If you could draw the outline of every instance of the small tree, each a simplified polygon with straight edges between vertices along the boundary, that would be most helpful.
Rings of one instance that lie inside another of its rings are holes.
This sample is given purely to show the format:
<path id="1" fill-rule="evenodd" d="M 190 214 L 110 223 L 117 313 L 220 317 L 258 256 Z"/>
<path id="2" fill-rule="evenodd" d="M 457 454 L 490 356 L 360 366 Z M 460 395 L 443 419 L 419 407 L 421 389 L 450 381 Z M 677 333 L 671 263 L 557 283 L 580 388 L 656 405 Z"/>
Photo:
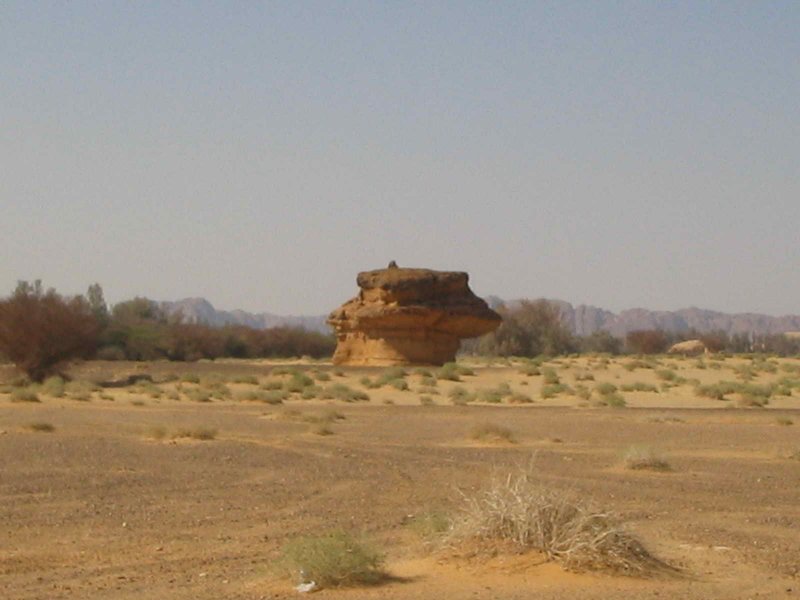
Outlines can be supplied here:
<path id="1" fill-rule="evenodd" d="M 477 352 L 482 354 L 506 356 L 513 355 L 521 356 L 554 355 L 568 353 L 576 350 L 576 343 L 567 326 L 562 320 L 561 311 L 557 304 L 542 299 L 534 301 L 523 300 L 516 306 L 510 309 L 501 306 L 498 310 L 504 320 L 497 330 L 481 338 L 477 345 Z"/>
<path id="2" fill-rule="evenodd" d="M 670 341 L 665 332 L 659 329 L 653 329 L 649 330 L 637 330 L 629 332 L 626 336 L 625 344 L 628 352 L 639 354 L 658 354 L 666 351 Z"/>
<path id="3" fill-rule="evenodd" d="M 47 376 L 56 372 L 63 363 L 70 360 L 90 356 L 96 347 L 100 326 L 84 297 L 64 298 L 51 289 L 44 292 L 38 279 L 33 285 L 21 280 L 12 295 L 0 302 L 0 352 L 34 381 L 41 381 Z"/>

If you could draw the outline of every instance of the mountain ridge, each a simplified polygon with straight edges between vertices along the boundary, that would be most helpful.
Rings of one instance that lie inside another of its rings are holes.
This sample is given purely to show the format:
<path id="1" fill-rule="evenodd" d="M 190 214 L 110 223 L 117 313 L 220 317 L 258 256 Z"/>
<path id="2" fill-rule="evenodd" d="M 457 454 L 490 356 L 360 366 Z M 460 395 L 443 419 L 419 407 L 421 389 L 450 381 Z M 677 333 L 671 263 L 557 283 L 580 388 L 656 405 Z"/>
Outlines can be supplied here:
<path id="1" fill-rule="evenodd" d="M 661 329 L 675 333 L 681 333 L 692 329 L 702 333 L 719 330 L 730 334 L 777 334 L 800 330 L 800 315 L 771 316 L 759 313 L 725 313 L 720 311 L 690 307 L 672 311 L 654 311 L 642 308 L 626 309 L 617 313 L 595 306 L 582 304 L 574 305 L 564 300 L 543 298 L 560 308 L 564 322 L 575 335 L 586 336 L 603 329 L 618 337 L 624 337 L 628 332 L 639 329 Z M 216 309 L 207 299 L 194 297 L 173 301 L 160 302 L 159 306 L 169 315 L 181 314 L 186 321 L 192 323 L 205 323 L 213 326 L 240 325 L 261 329 L 284 326 L 305 328 L 310 331 L 329 333 L 330 329 L 326 322 L 327 315 L 279 315 L 268 312 L 253 313 L 238 309 L 229 311 Z M 503 304 L 512 307 L 522 300 L 505 301 L 495 296 L 486 296 L 487 303 L 494 308 Z"/>

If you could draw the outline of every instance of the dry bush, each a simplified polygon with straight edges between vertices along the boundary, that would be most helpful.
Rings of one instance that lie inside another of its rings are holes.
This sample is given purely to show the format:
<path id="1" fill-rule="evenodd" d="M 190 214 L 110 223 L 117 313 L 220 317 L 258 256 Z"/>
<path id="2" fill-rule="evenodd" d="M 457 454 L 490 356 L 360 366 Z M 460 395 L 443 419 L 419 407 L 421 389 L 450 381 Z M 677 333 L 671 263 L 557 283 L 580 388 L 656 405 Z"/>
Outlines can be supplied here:
<path id="1" fill-rule="evenodd" d="M 472 496 L 464 496 L 464 505 L 460 515 L 455 519 L 448 537 L 451 544 L 477 544 L 477 548 L 495 547 L 499 544 L 508 545 L 518 551 L 537 550 L 570 570 L 604 570 L 624 574 L 641 576 L 675 570 L 651 555 L 637 538 L 627 531 L 613 513 L 596 509 L 586 502 L 567 493 L 550 489 L 536 480 L 533 470 L 530 466 L 503 477 L 495 477 L 486 489 Z"/>
<path id="2" fill-rule="evenodd" d="M 182 428 L 175 431 L 171 436 L 173 439 L 182 438 L 188 438 L 201 441 L 205 441 L 214 440 L 218 432 L 217 429 L 209 427 L 198 426 L 193 428 Z"/>
<path id="3" fill-rule="evenodd" d="M 504 442 L 515 443 L 513 432 L 508 428 L 494 423 L 486 422 L 474 425 L 469 432 L 469 437 L 474 440 L 478 441 L 497 442 Z"/>
<path id="4" fill-rule="evenodd" d="M 26 425 L 25 427 L 30 430 L 35 432 L 50 433 L 55 431 L 55 427 L 51 424 L 46 422 L 34 422 Z"/>
<path id="5" fill-rule="evenodd" d="M 49 375 L 55 373 L 62 364 L 70 360 L 90 356 L 97 345 L 100 327 L 87 302 L 82 297 L 64 298 L 51 289 L 45 292 L 38 281 L 32 285 L 21 281 L 14 293 L 8 298 L 0 301 L 0 353 L 13 363 L 34 381 L 41 382 Z"/>
<path id="6" fill-rule="evenodd" d="M 623 456 L 624 466 L 629 469 L 637 470 L 670 471 L 671 467 L 659 452 L 648 446 L 631 446 L 625 452 Z"/>

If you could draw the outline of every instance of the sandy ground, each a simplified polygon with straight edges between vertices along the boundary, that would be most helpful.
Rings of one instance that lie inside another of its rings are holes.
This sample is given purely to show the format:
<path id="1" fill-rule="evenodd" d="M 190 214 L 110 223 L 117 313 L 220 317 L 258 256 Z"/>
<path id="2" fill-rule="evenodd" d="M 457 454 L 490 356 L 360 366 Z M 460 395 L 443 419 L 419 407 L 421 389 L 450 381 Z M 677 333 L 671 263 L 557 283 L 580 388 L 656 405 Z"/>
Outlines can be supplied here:
<path id="1" fill-rule="evenodd" d="M 283 543 L 299 535 L 343 528 L 361 532 L 386 552 L 390 581 L 377 587 L 319 591 L 318 597 L 355 599 L 528 598 L 554 599 L 661 598 L 795 598 L 800 594 L 800 392 L 771 398 L 767 408 L 739 408 L 735 397 L 724 401 L 697 397 L 691 384 L 735 379 L 746 359 L 728 359 L 713 368 L 690 359 L 662 359 L 658 369 L 625 369 L 625 357 L 607 362 L 582 358 L 550 363 L 564 383 L 593 387 L 601 382 L 664 384 L 657 370 L 670 369 L 689 381 L 659 392 L 627 392 L 625 408 L 599 406 L 596 392 L 587 400 L 568 393 L 541 399 L 542 376 L 525 376 L 517 365 L 473 363 L 474 374 L 458 382 L 438 381 L 432 405 L 420 406 L 419 375 L 409 372 L 407 392 L 393 388 L 365 389 L 360 379 L 380 376 L 382 369 L 336 369 L 325 363 L 299 364 L 308 374 L 325 373 L 331 378 L 320 386 L 340 382 L 370 394 L 370 401 L 350 403 L 292 396 L 280 406 L 238 399 L 237 393 L 257 386 L 232 381 L 245 375 L 256 376 L 259 386 L 275 378 L 276 362 L 171 364 L 87 363 L 70 372 L 77 379 L 105 381 L 135 373 L 151 373 L 160 389 L 103 388 L 82 401 L 39 394 L 40 402 L 12 402 L 9 387 L 0 394 L 0 595 L 7 600 L 77 598 L 252 599 L 297 597 L 292 583 L 273 569 Z M 427 514 L 456 514 L 465 494 L 482 488 L 494 474 L 511 471 L 532 457 L 543 484 L 570 491 L 621 515 L 654 554 L 682 569 L 681 577 L 646 579 L 568 572 L 534 554 L 465 559 L 428 544 L 409 523 Z M 502 383 L 533 399 L 532 404 L 451 404 L 447 391 L 458 385 L 474 391 L 494 388 Z M 621 456 L 633 444 L 657 449 L 672 468 L 666 473 L 625 469 Z M 172 379 L 190 373 L 226 382 L 232 397 L 193 402 L 184 393 L 196 385 Z M 471 427 L 486 422 L 510 428 L 516 441 L 489 443 L 470 438 Z M 752 381 L 765 384 L 787 376 L 797 377 L 798 360 L 777 362 L 775 372 L 758 372 Z M 330 424 L 332 435 L 316 435 L 307 419 L 332 407 L 344 417 Z M 215 428 L 214 440 L 172 439 L 176 431 Z M 53 432 L 33 431 L 32 423 L 52 424 Z M 13 370 L 4 368 L 0 381 L 12 381 Z"/>

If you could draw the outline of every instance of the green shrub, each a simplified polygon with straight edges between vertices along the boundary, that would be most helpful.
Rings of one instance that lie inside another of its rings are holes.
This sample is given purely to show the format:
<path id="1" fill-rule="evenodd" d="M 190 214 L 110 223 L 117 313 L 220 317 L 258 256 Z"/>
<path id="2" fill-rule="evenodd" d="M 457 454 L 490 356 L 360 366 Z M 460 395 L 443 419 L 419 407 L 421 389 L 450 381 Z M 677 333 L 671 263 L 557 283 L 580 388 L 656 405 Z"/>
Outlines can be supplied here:
<path id="1" fill-rule="evenodd" d="M 591 390 L 586 386 L 581 384 L 577 384 L 574 391 L 577 397 L 584 400 L 589 400 L 591 396 Z"/>
<path id="2" fill-rule="evenodd" d="M 626 407 L 627 403 L 622 395 L 617 392 L 614 392 L 610 394 L 606 394 L 601 396 L 600 402 L 605 405 L 614 408 L 621 408 Z"/>
<path id="3" fill-rule="evenodd" d="M 313 385 L 314 383 L 313 379 L 301 372 L 294 371 L 292 374 L 290 379 L 284 384 L 284 389 L 291 393 L 301 393 L 305 388 Z"/>
<path id="4" fill-rule="evenodd" d="M 190 400 L 195 402 L 199 402 L 203 403 L 211 401 L 211 393 L 204 389 L 196 388 L 194 389 L 190 389 L 185 392 L 186 397 Z"/>
<path id="5" fill-rule="evenodd" d="M 403 379 L 397 378 L 387 381 L 388 385 L 400 391 L 408 391 L 409 389 L 408 383 Z"/>
<path id="6" fill-rule="evenodd" d="M 559 383 L 557 384 L 544 385 L 541 389 L 540 395 L 544 399 L 549 399 L 555 397 L 559 394 L 566 392 L 568 393 L 572 391 L 570 387 L 564 384 Z"/>
<path id="7" fill-rule="evenodd" d="M 523 375 L 530 377 L 533 376 L 537 376 L 541 374 L 541 371 L 538 365 L 534 364 L 527 364 L 520 368 L 519 372 Z"/>
<path id="8" fill-rule="evenodd" d="M 720 400 L 724 400 L 726 395 L 736 393 L 740 388 L 740 383 L 725 381 L 721 381 L 714 384 L 695 386 L 695 394 L 701 397 L 705 397 Z"/>
<path id="9" fill-rule="evenodd" d="M 465 387 L 461 386 L 455 386 L 448 391 L 448 396 L 453 404 L 464 404 L 472 401 L 475 399 L 474 395 L 469 392 Z"/>
<path id="10" fill-rule="evenodd" d="M 673 382 L 677 379 L 677 374 L 673 370 L 667 369 L 659 369 L 655 371 L 658 378 L 664 381 L 668 381 Z"/>
<path id="11" fill-rule="evenodd" d="M 355 390 L 344 384 L 336 383 L 324 388 L 321 392 L 322 399 L 332 399 L 346 402 L 365 401 L 369 401 L 369 395 L 363 392 Z"/>
<path id="12" fill-rule="evenodd" d="M 595 385 L 595 389 L 600 395 L 605 395 L 613 393 L 617 391 L 617 386 L 609 382 L 602 382 Z"/>
<path id="13" fill-rule="evenodd" d="M 260 387 L 265 390 L 269 391 L 276 390 L 281 390 L 284 386 L 282 381 L 278 379 L 268 379 L 262 383 Z"/>
<path id="14" fill-rule="evenodd" d="M 624 392 L 630 392 L 634 391 L 643 392 L 649 392 L 658 393 L 658 388 L 654 385 L 638 381 L 631 384 L 625 384 L 619 387 Z"/>
<path id="15" fill-rule="evenodd" d="M 258 380 L 256 376 L 250 375 L 242 375 L 234 378 L 232 382 L 237 384 L 258 385 Z"/>
<path id="16" fill-rule="evenodd" d="M 43 394 L 52 397 L 63 397 L 65 393 L 65 381 L 59 376 L 53 376 L 46 379 L 41 386 L 41 390 Z"/>
<path id="17" fill-rule="evenodd" d="M 430 406 L 435 404 L 434 400 L 429 396 L 420 396 L 419 400 L 421 405 L 424 406 Z"/>
<path id="18" fill-rule="evenodd" d="M 185 383 L 200 384 L 200 378 L 197 374 L 191 373 L 181 375 L 180 381 Z"/>
<path id="19" fill-rule="evenodd" d="M 560 383 L 560 379 L 556 372 L 553 368 L 548 367 L 543 369 L 542 370 L 543 382 L 547 385 L 556 385 Z"/>
<path id="20" fill-rule="evenodd" d="M 458 365 L 457 363 L 450 362 L 445 364 L 437 370 L 436 375 L 437 379 L 457 382 L 461 380 L 461 376 L 471 375 L 474 374 L 472 370 Z"/>
<path id="21" fill-rule="evenodd" d="M 320 587 L 333 587 L 372 584 L 380 582 L 385 576 L 381 569 L 385 558 L 372 547 L 343 531 L 334 531 L 323 535 L 303 536 L 291 541 L 283 547 L 281 563 L 288 572 L 299 579 L 301 583 L 314 582 Z"/>

